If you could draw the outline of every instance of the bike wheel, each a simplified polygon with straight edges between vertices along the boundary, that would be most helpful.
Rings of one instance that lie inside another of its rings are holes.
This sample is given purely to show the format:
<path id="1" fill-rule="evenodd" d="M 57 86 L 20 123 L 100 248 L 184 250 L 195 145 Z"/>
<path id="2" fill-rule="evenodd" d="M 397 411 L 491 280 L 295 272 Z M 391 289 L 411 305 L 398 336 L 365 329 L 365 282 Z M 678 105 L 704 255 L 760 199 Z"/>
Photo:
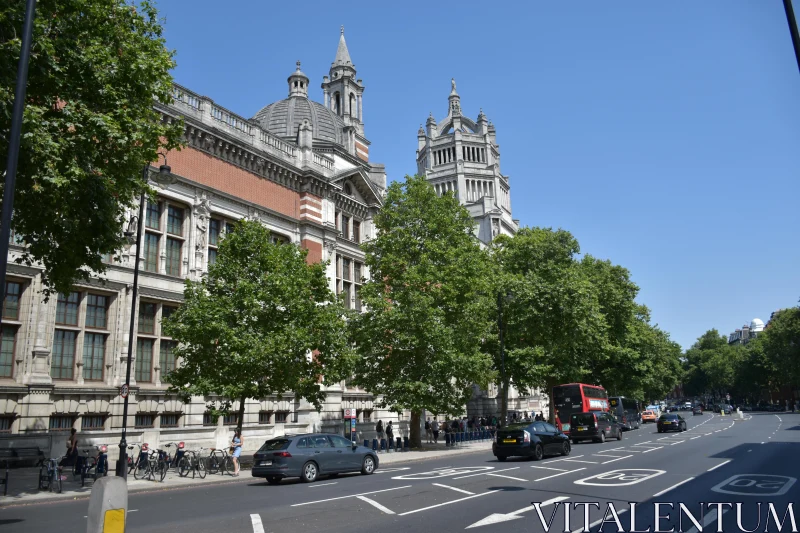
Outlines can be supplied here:
<path id="1" fill-rule="evenodd" d="M 191 461 L 185 456 L 180 459 L 179 465 L 179 473 L 180 477 L 186 477 L 191 469 Z"/>
<path id="2" fill-rule="evenodd" d="M 168 470 L 167 463 L 163 461 L 160 461 L 158 465 L 158 469 L 159 481 L 163 481 L 165 478 Z"/>
<path id="3" fill-rule="evenodd" d="M 51 491 L 53 487 L 54 488 L 56 493 L 61 493 L 62 491 L 62 477 L 60 473 L 56 470 L 55 474 L 55 478 L 51 484 Z"/>
<path id="4" fill-rule="evenodd" d="M 216 474 L 219 470 L 220 466 L 215 456 L 210 456 L 212 457 L 207 458 L 207 467 L 208 472 L 212 474 Z"/>
<path id="5" fill-rule="evenodd" d="M 205 462 L 201 460 L 198 460 L 195 465 L 197 472 L 201 479 L 205 479 L 206 475 L 206 473 Z"/>
<path id="6" fill-rule="evenodd" d="M 234 467 L 232 459 L 230 456 L 226 456 L 224 460 L 224 464 L 223 466 L 224 470 L 223 474 L 233 475 L 234 469 Z"/>

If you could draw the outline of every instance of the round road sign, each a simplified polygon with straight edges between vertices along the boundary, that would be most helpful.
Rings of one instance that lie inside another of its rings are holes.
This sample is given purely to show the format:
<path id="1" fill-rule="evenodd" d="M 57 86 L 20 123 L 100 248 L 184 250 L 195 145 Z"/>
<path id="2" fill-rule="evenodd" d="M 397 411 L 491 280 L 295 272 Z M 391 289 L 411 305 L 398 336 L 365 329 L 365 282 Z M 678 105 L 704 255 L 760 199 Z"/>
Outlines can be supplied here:
<path id="1" fill-rule="evenodd" d="M 128 396 L 129 392 L 129 388 L 127 384 L 123 384 L 120 388 L 119 394 L 122 398 L 126 398 Z"/>

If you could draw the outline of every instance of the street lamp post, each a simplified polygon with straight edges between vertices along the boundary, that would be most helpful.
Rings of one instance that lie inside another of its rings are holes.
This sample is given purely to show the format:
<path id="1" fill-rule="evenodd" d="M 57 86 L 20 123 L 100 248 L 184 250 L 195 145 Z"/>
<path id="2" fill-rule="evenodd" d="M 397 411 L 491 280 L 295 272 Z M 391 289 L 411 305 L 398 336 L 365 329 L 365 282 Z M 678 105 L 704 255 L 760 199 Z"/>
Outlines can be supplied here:
<path id="1" fill-rule="evenodd" d="M 144 210 L 146 198 L 144 189 L 140 197 L 138 216 L 132 217 L 125 232 L 126 237 L 131 244 L 135 226 L 135 241 L 136 251 L 134 261 L 134 276 L 132 290 L 132 297 L 130 322 L 128 348 L 126 370 L 126 375 L 121 438 L 119 445 L 120 451 L 116 475 L 123 478 L 127 478 L 127 444 L 126 437 L 128 414 L 132 354 L 134 342 L 134 329 L 136 316 L 137 304 L 139 269 L 139 259 L 141 251 L 141 244 Z M 164 154 L 159 153 L 159 156 L 164 157 L 165 164 L 159 167 L 159 178 L 166 181 L 171 175 L 171 168 L 166 164 L 167 160 Z M 143 169 L 143 181 L 147 184 L 150 172 L 150 165 L 146 164 Z"/>
<path id="2" fill-rule="evenodd" d="M 498 307 L 498 319 L 499 341 L 501 364 L 501 385 L 502 389 L 501 404 L 501 427 L 505 427 L 507 422 L 508 399 L 505 366 L 504 337 L 504 330 L 502 317 L 504 296 L 502 293 L 498 293 L 497 301 Z"/>

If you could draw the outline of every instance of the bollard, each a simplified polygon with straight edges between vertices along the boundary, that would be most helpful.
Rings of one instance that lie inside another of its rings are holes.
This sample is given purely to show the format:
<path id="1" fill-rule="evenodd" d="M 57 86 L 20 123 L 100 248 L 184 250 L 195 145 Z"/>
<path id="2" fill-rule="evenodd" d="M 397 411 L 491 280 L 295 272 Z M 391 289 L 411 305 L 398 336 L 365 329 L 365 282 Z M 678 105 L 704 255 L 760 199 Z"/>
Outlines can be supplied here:
<path id="1" fill-rule="evenodd" d="M 364 447 L 369 448 L 369 443 L 368 439 L 365 439 L 364 442 Z"/>
<path id="2" fill-rule="evenodd" d="M 378 451 L 378 441 L 377 439 L 373 439 L 372 442 L 372 447 L 373 451 Z"/>
<path id="3" fill-rule="evenodd" d="M 87 533 L 124 533 L 128 501 L 128 491 L 126 482 L 122 477 L 102 477 L 93 484 L 89 505 Z"/>
<path id="4" fill-rule="evenodd" d="M 396 437 L 396 451 L 402 451 L 403 448 L 402 439 L 400 436 Z"/>
<path id="5" fill-rule="evenodd" d="M 449 447 L 450 445 L 450 435 L 449 433 L 445 433 L 445 443 L 446 447 Z"/>
<path id="6" fill-rule="evenodd" d="M 380 451 L 386 451 L 388 452 L 386 440 L 382 438 L 380 441 Z"/>
<path id="7" fill-rule="evenodd" d="M 410 444 L 409 437 L 404 437 L 404 451 L 409 451 L 410 449 Z"/>

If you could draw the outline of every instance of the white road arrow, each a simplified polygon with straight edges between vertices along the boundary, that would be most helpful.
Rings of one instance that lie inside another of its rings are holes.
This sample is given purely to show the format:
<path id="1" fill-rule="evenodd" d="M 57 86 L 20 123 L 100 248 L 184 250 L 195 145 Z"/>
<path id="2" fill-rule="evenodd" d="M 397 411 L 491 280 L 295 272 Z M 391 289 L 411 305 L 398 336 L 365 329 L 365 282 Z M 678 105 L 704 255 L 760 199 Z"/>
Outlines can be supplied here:
<path id="1" fill-rule="evenodd" d="M 535 508 L 531 505 L 508 514 L 499 514 L 497 513 L 490 515 L 483 519 L 467 527 L 466 529 L 489 525 L 521 518 L 520 514 L 534 509 Z M 540 508 L 562 501 L 569 499 L 569 497 L 561 496 L 563 497 L 558 497 L 545 501 L 540 504 Z"/>

